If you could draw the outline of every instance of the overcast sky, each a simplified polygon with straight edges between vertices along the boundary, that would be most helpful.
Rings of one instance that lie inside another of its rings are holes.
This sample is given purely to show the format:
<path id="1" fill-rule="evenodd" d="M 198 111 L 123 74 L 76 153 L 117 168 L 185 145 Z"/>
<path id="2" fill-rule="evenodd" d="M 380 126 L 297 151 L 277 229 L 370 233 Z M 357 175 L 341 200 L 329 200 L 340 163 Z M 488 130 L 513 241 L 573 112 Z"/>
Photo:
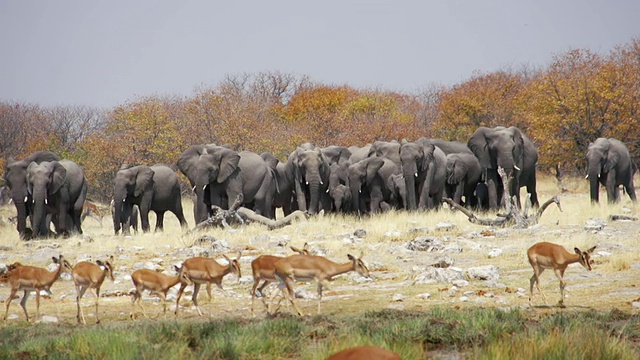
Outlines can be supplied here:
<path id="1" fill-rule="evenodd" d="M 138 96 L 172 94 L 191 96 L 198 85 L 216 85 L 228 74 L 253 73 L 269 71 L 307 75 L 313 80 L 328 84 L 348 84 L 357 88 L 374 87 L 411 93 L 432 83 L 451 85 L 468 79 L 475 71 L 488 72 L 507 67 L 549 65 L 554 55 L 572 48 L 585 48 L 604 54 L 640 35 L 640 1 L 636 0 L 568 0 L 374 1 L 325 0 L 321 1 L 157 1 L 66 1 L 0 1 L 0 101 L 18 101 L 46 105 L 85 105 L 109 107 L 133 100 Z"/>

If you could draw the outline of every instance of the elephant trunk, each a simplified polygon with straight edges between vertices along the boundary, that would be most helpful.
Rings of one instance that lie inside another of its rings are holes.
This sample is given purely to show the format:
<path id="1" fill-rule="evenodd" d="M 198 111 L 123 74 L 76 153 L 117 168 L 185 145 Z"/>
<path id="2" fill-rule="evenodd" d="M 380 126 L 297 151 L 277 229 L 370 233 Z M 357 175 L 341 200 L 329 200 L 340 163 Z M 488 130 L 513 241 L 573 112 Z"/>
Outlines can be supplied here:
<path id="1" fill-rule="evenodd" d="M 16 208 L 17 214 L 17 229 L 19 234 L 21 238 L 25 239 L 27 235 L 26 232 L 26 218 L 29 214 L 26 207 L 30 205 L 25 201 L 26 194 L 19 199 L 16 199 L 16 197 L 13 197 L 13 201 Z"/>
<path id="2" fill-rule="evenodd" d="M 351 180 L 353 181 L 350 181 L 350 186 L 352 205 L 352 209 L 357 215 L 361 215 L 360 200 L 360 196 L 361 186 L 360 182 L 355 181 Z"/>
<path id="3" fill-rule="evenodd" d="M 194 217 L 196 225 L 207 219 L 208 215 L 207 206 L 205 202 L 205 186 L 210 186 L 207 184 L 202 185 L 195 185 L 194 190 L 196 197 L 194 200 Z"/>
<path id="4" fill-rule="evenodd" d="M 123 208 L 125 204 L 126 195 L 124 191 L 119 190 L 115 192 L 113 202 L 114 200 L 113 224 L 114 222 L 114 234 L 117 235 L 121 229 L 121 226 L 123 222 Z M 123 229 L 124 234 L 125 229 Z"/>
<path id="5" fill-rule="evenodd" d="M 43 225 L 45 221 L 46 216 L 45 201 L 47 197 L 46 191 L 44 187 L 38 188 L 34 187 L 33 197 L 32 198 L 33 204 L 32 227 L 34 237 L 44 237 L 48 236 L 46 229 Z"/>
<path id="6" fill-rule="evenodd" d="M 600 165 L 599 163 L 595 165 L 589 165 L 589 169 L 588 176 L 590 184 L 590 197 L 592 203 L 599 203 L 599 187 Z"/>
<path id="7" fill-rule="evenodd" d="M 320 174 L 319 173 L 315 174 L 308 174 L 305 179 L 306 184 L 309 190 L 309 208 L 307 209 L 310 214 L 314 214 L 318 212 L 319 208 L 319 204 L 321 187 L 320 185 L 321 181 Z"/>
<path id="8" fill-rule="evenodd" d="M 406 187 L 407 197 L 406 195 L 407 201 L 406 207 L 410 210 L 417 210 L 416 187 L 416 177 L 417 171 L 415 165 L 412 166 L 403 167 L 403 174 Z"/>

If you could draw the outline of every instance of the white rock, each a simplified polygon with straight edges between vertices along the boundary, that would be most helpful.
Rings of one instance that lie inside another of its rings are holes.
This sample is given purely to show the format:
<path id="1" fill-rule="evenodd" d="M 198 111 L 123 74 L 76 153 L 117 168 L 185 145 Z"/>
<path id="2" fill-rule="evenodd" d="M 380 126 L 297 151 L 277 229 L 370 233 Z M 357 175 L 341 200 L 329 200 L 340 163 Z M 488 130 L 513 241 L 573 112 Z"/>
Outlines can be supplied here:
<path id="1" fill-rule="evenodd" d="M 432 298 L 430 293 L 423 293 L 421 294 L 416 295 L 417 298 L 428 299 Z"/>
<path id="2" fill-rule="evenodd" d="M 42 315 L 39 321 L 39 322 L 46 323 L 58 323 L 59 321 L 57 317 L 53 316 L 44 315 L 43 317 Z"/>
<path id="3" fill-rule="evenodd" d="M 393 301 L 396 302 L 401 302 L 405 300 L 407 298 L 402 294 L 394 294 L 392 298 Z"/>
<path id="4" fill-rule="evenodd" d="M 465 296 L 463 296 L 458 299 L 462 302 L 466 302 L 469 301 L 469 297 Z"/>
<path id="5" fill-rule="evenodd" d="M 496 248 L 489 250 L 488 257 L 490 258 L 494 258 L 499 256 L 502 255 L 503 252 L 502 249 Z"/>

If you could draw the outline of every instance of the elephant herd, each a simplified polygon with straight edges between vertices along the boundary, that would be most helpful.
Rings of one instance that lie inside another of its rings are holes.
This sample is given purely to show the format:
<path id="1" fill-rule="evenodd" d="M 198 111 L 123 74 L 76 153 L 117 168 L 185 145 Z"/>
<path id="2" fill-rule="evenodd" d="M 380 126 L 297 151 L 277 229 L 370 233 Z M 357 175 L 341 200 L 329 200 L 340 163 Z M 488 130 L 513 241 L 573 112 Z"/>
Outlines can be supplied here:
<path id="1" fill-rule="evenodd" d="M 213 214 L 213 205 L 227 210 L 237 199 L 242 198 L 242 205 L 265 217 L 275 219 L 275 209 L 281 207 L 285 216 L 298 209 L 313 214 L 321 211 L 360 214 L 371 214 L 389 209 L 422 210 L 437 209 L 445 196 L 464 206 L 483 209 L 497 209 L 502 206 L 504 192 L 515 195 L 519 206 L 520 187 L 525 187 L 533 206 L 539 205 L 536 189 L 536 168 L 538 153 L 532 141 L 516 127 L 478 128 L 466 142 L 421 138 L 415 141 L 376 141 L 361 147 L 330 146 L 321 148 L 309 143 L 299 145 L 283 163 L 271 153 L 238 152 L 230 148 L 213 144 L 194 145 L 185 150 L 177 161 L 177 167 L 188 180 L 194 192 L 194 220 L 197 225 Z M 49 236 L 51 222 L 57 234 L 81 233 L 81 215 L 87 192 L 87 182 L 80 167 L 72 161 L 59 159 L 57 154 L 41 150 L 19 161 L 8 160 L 4 180 L 17 211 L 17 229 L 22 238 Z M 180 185 L 175 171 L 170 166 L 157 164 L 152 166 L 141 165 L 135 166 L 123 165 L 115 175 L 112 208 L 114 232 L 128 234 L 139 213 L 143 232 L 150 231 L 148 216 L 150 211 L 156 212 L 156 230 L 162 230 L 164 213 L 169 211 L 175 214 L 184 229 L 188 226 L 182 210 Z M 637 168 L 624 144 L 618 140 L 601 138 L 588 146 L 587 155 L 591 200 L 598 203 L 599 184 L 606 186 L 609 202 L 619 201 L 619 186 L 622 185 L 632 200 L 636 200 L 633 177 Z M 510 180 L 510 184 L 503 184 L 498 168 L 503 168 Z M 28 218 L 32 228 L 26 227 Z"/>

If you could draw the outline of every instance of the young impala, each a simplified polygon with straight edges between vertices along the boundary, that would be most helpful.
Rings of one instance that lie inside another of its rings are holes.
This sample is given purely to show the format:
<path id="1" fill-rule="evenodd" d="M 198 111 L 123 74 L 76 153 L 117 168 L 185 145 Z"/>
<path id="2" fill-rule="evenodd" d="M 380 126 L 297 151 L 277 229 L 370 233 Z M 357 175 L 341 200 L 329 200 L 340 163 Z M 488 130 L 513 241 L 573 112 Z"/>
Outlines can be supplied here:
<path id="1" fill-rule="evenodd" d="M 401 360 L 401 358 L 398 354 L 394 352 L 378 346 L 369 345 L 367 346 L 358 346 L 346 349 L 336 353 L 330 356 L 327 360 L 354 360 L 358 359 L 375 360 Z"/>
<path id="2" fill-rule="evenodd" d="M 196 257 L 185 260 L 182 266 L 181 273 L 185 273 L 194 286 L 192 300 L 199 315 L 202 316 L 202 313 L 198 305 L 197 298 L 201 284 L 207 284 L 207 292 L 211 301 L 210 284 L 215 284 L 222 290 L 222 280 L 228 273 L 234 273 L 239 279 L 241 276 L 241 272 L 239 264 L 241 254 L 239 251 L 238 258 L 231 260 L 225 255 L 222 256 L 228 261 L 228 265 L 221 265 L 213 259 L 202 257 Z M 182 283 L 177 296 L 175 315 L 178 315 L 179 303 L 180 299 L 187 284 Z"/>
<path id="3" fill-rule="evenodd" d="M 61 255 L 57 258 L 53 257 L 53 262 L 60 265 L 55 272 L 50 272 L 46 269 L 38 267 L 26 266 L 19 264 L 12 269 L 8 276 L 8 281 L 11 286 L 11 291 L 6 304 L 6 309 L 4 319 L 6 322 L 10 305 L 16 294 L 20 290 L 25 291 L 20 304 L 25 314 L 27 321 L 29 321 L 29 316 L 26 307 L 26 302 L 31 291 L 36 291 L 36 322 L 39 317 L 40 291 L 43 290 L 49 292 L 50 287 L 58 280 L 65 268 L 71 270 L 71 265 Z"/>
<path id="4" fill-rule="evenodd" d="M 114 281 L 111 262 L 107 261 L 96 260 L 96 264 L 85 261 L 78 262 L 73 268 L 72 275 L 77 292 L 76 302 L 77 304 L 77 322 L 83 324 L 87 324 L 80 303 L 83 296 L 87 289 L 95 289 L 96 300 L 95 305 L 96 319 L 96 323 L 100 323 L 99 316 L 99 303 L 100 289 L 107 275 Z M 113 255 L 108 259 L 113 261 Z"/>
<path id="5" fill-rule="evenodd" d="M 254 317 L 254 302 L 256 295 L 256 290 L 260 293 L 261 299 L 267 310 L 269 313 L 269 307 L 265 300 L 265 296 L 263 293 L 264 288 L 272 282 L 278 281 L 275 275 L 275 263 L 284 257 L 269 255 L 261 255 L 251 262 L 252 271 L 254 282 L 251 292 L 252 299 L 251 304 L 251 313 Z M 303 248 L 301 249 L 291 246 L 291 250 L 299 254 L 306 255 L 310 255 L 308 243 L 305 243 Z M 258 285 L 262 279 L 264 281 L 259 288 Z"/>
<path id="6" fill-rule="evenodd" d="M 563 306 L 565 282 L 563 278 L 565 270 L 569 264 L 578 262 L 590 271 L 592 270 L 590 262 L 590 254 L 595 250 L 595 246 L 585 251 L 582 251 L 576 247 L 573 253 L 568 252 L 565 248 L 559 245 L 547 242 L 539 242 L 530 247 L 527 253 L 529 262 L 534 270 L 534 274 L 530 279 L 530 294 L 529 303 L 532 300 L 534 283 L 546 303 L 546 299 L 539 286 L 540 282 L 539 278 L 541 273 L 546 269 L 553 269 L 560 282 L 560 288 L 561 298 L 559 302 L 560 306 Z"/>
<path id="7" fill-rule="evenodd" d="M 179 283 L 184 284 L 187 286 L 191 284 L 191 282 L 185 272 L 182 272 L 180 267 L 174 266 L 175 271 L 179 274 L 176 276 L 170 276 L 148 269 L 140 269 L 135 271 L 131 276 L 135 289 L 132 300 L 134 308 L 130 316 L 132 320 L 135 320 L 135 305 L 136 301 L 141 308 L 144 316 L 148 317 L 141 303 L 141 298 L 143 290 L 147 290 L 152 293 L 156 293 L 160 297 L 163 304 L 163 315 L 166 315 L 166 298 L 168 290 Z"/>
<path id="8" fill-rule="evenodd" d="M 293 287 L 295 281 L 310 281 L 315 279 L 317 281 L 318 301 L 317 310 L 320 315 L 320 305 L 322 297 L 322 290 L 333 277 L 351 271 L 357 271 L 361 276 L 369 277 L 369 271 L 361 259 L 348 254 L 349 263 L 337 264 L 321 256 L 301 255 L 293 255 L 275 262 L 275 274 L 279 281 L 286 286 L 288 299 L 297 311 L 300 316 L 304 315 L 294 302 L 295 295 Z"/>

